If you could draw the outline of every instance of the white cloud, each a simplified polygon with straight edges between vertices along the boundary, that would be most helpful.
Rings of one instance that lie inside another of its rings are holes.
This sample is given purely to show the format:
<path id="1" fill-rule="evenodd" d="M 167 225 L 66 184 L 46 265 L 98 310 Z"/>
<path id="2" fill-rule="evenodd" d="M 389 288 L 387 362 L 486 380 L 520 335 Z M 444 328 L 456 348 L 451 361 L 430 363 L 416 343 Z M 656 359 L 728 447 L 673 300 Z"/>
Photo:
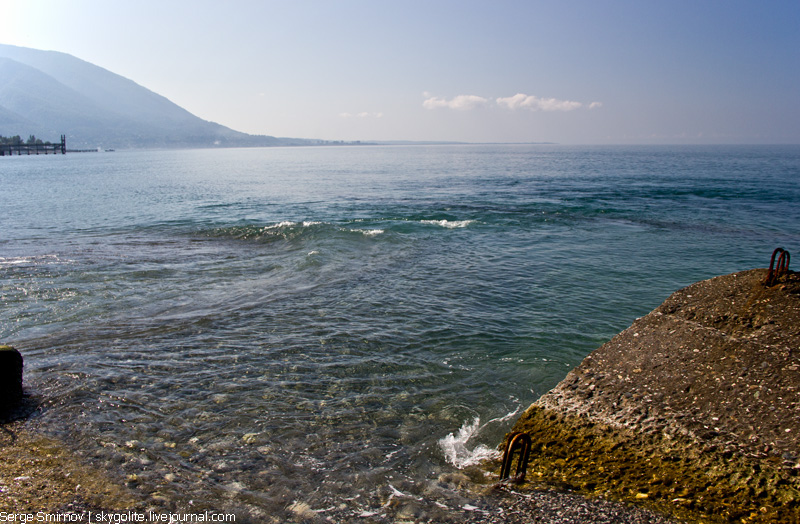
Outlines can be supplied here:
<path id="1" fill-rule="evenodd" d="M 583 104 L 579 102 L 565 100 L 561 100 L 554 98 L 540 98 L 533 95 L 528 95 L 520 93 L 513 96 L 497 98 L 496 101 L 498 105 L 514 110 L 522 108 L 528 109 L 534 111 L 570 111 L 581 108 Z M 595 104 L 601 104 L 597 102 L 593 102 L 591 108 Z"/>
<path id="2" fill-rule="evenodd" d="M 511 110 L 526 109 L 533 111 L 546 111 L 551 112 L 560 111 L 564 112 L 584 108 L 593 109 L 603 107 L 601 102 L 592 102 L 587 105 L 580 102 L 553 98 L 540 98 L 536 96 L 519 93 L 513 96 L 497 98 L 493 100 L 475 95 L 459 95 L 450 99 L 433 96 L 425 91 L 423 106 L 427 109 L 433 109 L 444 108 L 458 110 L 469 110 L 481 106 L 497 106 L 506 108 Z"/>
<path id="3" fill-rule="evenodd" d="M 423 102 L 423 106 L 427 109 L 448 108 L 458 110 L 468 110 L 479 106 L 486 105 L 489 101 L 488 99 L 474 95 L 459 95 L 449 100 L 438 97 L 429 97 Z M 426 92 L 424 96 L 429 96 Z"/>

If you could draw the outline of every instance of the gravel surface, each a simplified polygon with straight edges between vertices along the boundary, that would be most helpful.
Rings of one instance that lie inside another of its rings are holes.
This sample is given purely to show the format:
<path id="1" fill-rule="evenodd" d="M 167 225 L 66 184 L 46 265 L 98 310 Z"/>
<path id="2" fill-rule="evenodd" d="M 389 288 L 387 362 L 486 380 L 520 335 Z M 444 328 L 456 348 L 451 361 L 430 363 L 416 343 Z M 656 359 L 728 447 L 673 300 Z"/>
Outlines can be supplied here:
<path id="1" fill-rule="evenodd" d="M 133 499 L 119 481 L 78 461 L 61 443 L 29 431 L 22 420 L 0 425 L 0 512 L 37 514 L 43 512 L 53 515 L 74 515 L 87 522 L 91 511 L 93 523 L 101 512 L 124 513 L 130 510 L 146 515 L 147 501 Z M 528 524 L 544 523 L 585 524 L 674 524 L 679 521 L 641 508 L 596 497 L 587 498 L 579 494 L 542 488 L 524 490 L 514 485 L 499 484 L 484 488 L 483 493 L 464 492 L 461 506 L 448 511 L 449 516 L 461 514 L 459 521 L 467 523 Z M 438 522 L 436 518 L 404 507 L 401 499 L 382 516 L 360 518 L 357 522 L 394 523 Z M 335 515 L 298 515 L 296 522 L 338 522 Z M 236 522 L 251 522 L 239 518 Z"/>
<path id="2" fill-rule="evenodd" d="M 646 509 L 601 498 L 587 498 L 579 494 L 548 489 L 522 490 L 511 488 L 498 488 L 496 498 L 491 499 L 491 508 L 486 510 L 474 510 L 472 516 L 465 511 L 464 522 L 496 524 L 506 523 L 511 524 L 548 524 L 552 523 L 575 524 L 598 524 L 602 523 L 637 524 L 674 524 L 681 522 L 674 518 L 653 512 Z"/>

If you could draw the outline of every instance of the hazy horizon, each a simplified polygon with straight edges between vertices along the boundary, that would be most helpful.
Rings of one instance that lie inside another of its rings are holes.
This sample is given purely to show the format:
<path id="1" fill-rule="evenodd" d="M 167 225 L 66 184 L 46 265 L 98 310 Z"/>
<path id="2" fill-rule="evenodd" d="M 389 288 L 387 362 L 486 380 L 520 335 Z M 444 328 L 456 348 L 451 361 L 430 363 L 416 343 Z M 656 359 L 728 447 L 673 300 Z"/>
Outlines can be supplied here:
<path id="1" fill-rule="evenodd" d="M 331 2 L 189 1 L 114 3 L 86 0 L 20 2 L 1 0 L 0 43 L 67 53 L 130 79 L 203 118 L 251 134 L 332 140 L 503 142 L 554 142 L 566 144 L 655 144 L 800 143 L 800 30 L 800 3 L 783 0 L 761 4 L 736 1 L 646 3 L 625 1 L 527 2 Z"/>

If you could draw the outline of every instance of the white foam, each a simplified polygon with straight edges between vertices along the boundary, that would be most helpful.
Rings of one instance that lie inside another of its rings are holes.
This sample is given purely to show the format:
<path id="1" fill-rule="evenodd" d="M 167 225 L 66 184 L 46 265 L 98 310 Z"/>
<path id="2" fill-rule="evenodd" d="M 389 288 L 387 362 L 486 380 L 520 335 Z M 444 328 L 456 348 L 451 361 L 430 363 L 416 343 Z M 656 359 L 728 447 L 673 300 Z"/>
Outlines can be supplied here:
<path id="1" fill-rule="evenodd" d="M 282 222 L 269 226 L 264 227 L 263 230 L 280 229 L 280 228 L 291 227 L 297 225 L 297 223 L 296 222 L 288 221 L 282 221 Z"/>
<path id="2" fill-rule="evenodd" d="M 21 265 L 46 263 L 49 261 L 59 261 L 58 255 L 38 255 L 36 256 L 10 257 L 8 258 L 0 257 L 0 267 Z"/>
<path id="3" fill-rule="evenodd" d="M 488 421 L 484 426 L 494 422 L 504 422 L 516 417 L 521 410 L 522 406 L 518 404 L 515 410 L 501 417 L 495 418 Z M 512 396 L 511 400 L 518 402 L 518 399 Z"/>
<path id="4" fill-rule="evenodd" d="M 445 437 L 439 440 L 439 445 L 443 452 L 447 461 L 459 469 L 478 464 L 487 460 L 499 458 L 500 452 L 483 444 L 479 444 L 470 450 L 467 446 L 472 438 L 476 436 L 480 430 L 480 417 L 475 417 L 471 423 L 465 422 L 456 434 L 451 433 Z"/>
<path id="5" fill-rule="evenodd" d="M 422 220 L 421 222 L 423 223 L 436 225 L 450 229 L 463 228 L 475 222 L 475 220 L 463 220 L 459 221 L 439 220 Z"/>
<path id="6" fill-rule="evenodd" d="M 305 227 L 309 227 L 318 225 L 323 224 L 323 222 L 317 221 L 308 221 L 298 222 L 290 221 L 286 220 L 272 225 L 266 226 L 262 229 L 265 231 L 286 228 L 291 228 L 299 226 Z"/>
<path id="7" fill-rule="evenodd" d="M 27 257 L 9 258 L 4 258 L 0 257 L 0 266 L 7 266 L 18 265 L 26 263 L 30 261 L 31 259 Z"/>

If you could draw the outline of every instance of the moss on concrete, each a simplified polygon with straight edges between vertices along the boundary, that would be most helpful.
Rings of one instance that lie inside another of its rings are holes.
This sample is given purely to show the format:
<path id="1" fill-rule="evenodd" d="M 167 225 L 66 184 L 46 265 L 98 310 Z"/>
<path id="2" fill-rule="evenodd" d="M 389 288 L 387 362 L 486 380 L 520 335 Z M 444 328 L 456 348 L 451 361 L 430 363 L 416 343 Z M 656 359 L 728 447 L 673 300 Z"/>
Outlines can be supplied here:
<path id="1" fill-rule="evenodd" d="M 527 478 L 530 485 L 545 484 L 642 504 L 653 509 L 692 521 L 717 522 L 800 522 L 800 481 L 797 468 L 783 468 L 780 461 L 773 459 L 754 459 L 700 447 L 691 439 L 684 437 L 668 437 L 592 422 L 589 418 L 563 414 L 533 405 L 514 427 L 514 431 L 524 431 L 532 436 L 532 449 Z"/>

